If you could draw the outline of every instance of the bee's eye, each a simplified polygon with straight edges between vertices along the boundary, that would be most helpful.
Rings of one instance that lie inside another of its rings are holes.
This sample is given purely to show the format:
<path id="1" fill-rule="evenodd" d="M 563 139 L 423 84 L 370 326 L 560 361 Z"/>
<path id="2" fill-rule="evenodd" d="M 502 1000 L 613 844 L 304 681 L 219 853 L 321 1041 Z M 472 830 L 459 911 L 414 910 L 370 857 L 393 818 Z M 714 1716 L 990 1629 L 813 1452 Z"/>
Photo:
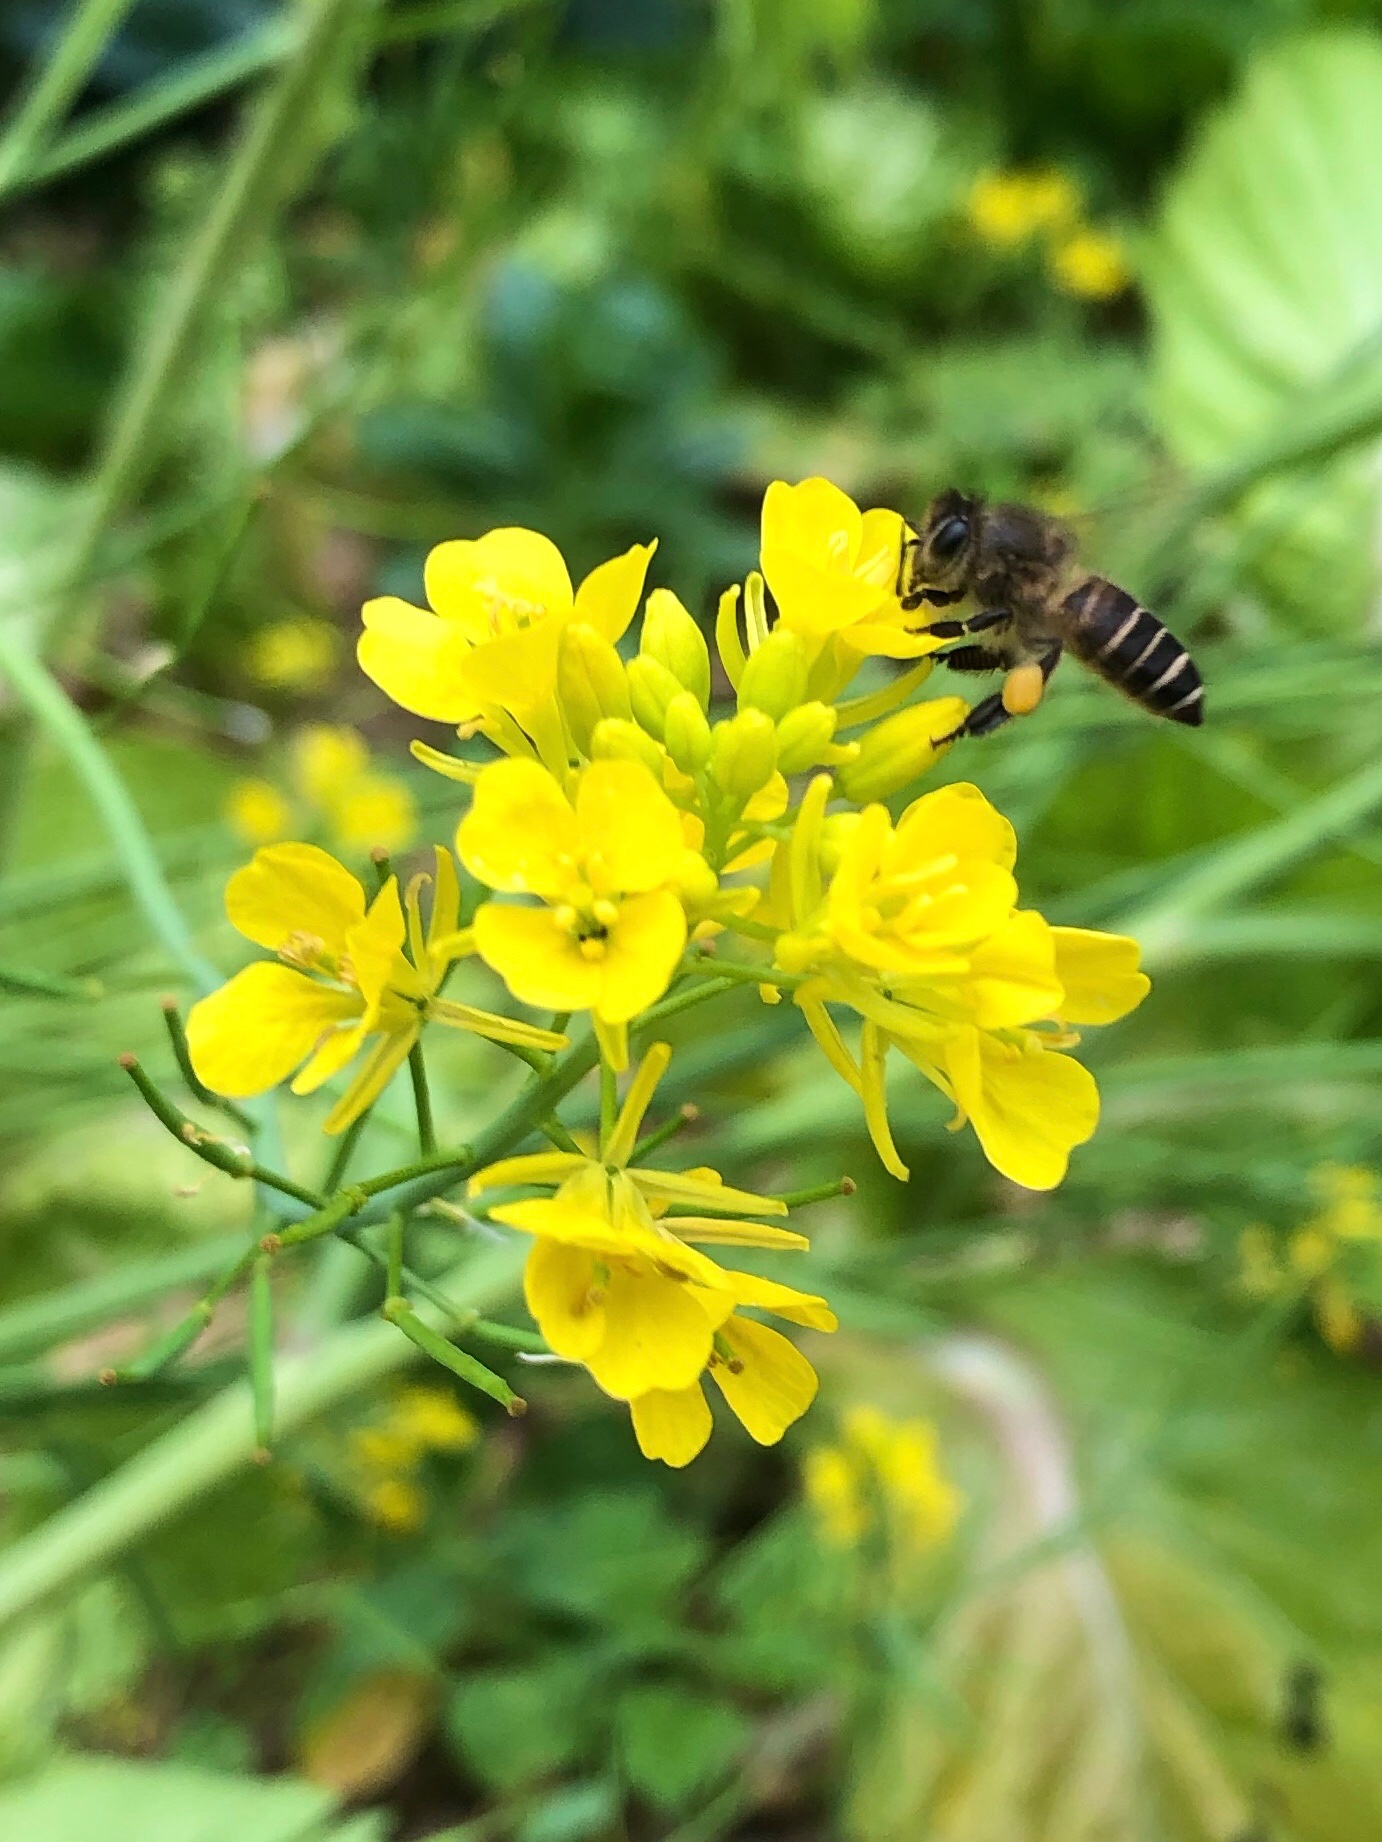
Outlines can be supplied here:
<path id="1" fill-rule="evenodd" d="M 970 533 L 970 523 L 967 517 L 956 515 L 945 520 L 932 537 L 930 547 L 933 554 L 941 561 L 949 561 L 956 557 L 967 541 Z"/>

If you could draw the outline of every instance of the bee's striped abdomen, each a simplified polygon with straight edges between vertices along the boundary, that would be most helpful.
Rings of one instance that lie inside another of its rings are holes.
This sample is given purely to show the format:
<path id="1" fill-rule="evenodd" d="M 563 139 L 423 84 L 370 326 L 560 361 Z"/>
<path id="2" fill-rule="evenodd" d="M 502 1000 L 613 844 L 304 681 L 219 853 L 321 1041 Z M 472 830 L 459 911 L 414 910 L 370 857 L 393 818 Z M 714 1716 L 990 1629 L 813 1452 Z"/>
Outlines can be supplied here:
<path id="1" fill-rule="evenodd" d="M 1071 591 L 1062 605 L 1068 621 L 1066 638 L 1071 650 L 1088 666 L 1151 713 L 1196 727 L 1203 721 L 1203 688 L 1200 674 L 1188 652 L 1156 616 L 1129 593 L 1103 577 L 1090 576 Z"/>

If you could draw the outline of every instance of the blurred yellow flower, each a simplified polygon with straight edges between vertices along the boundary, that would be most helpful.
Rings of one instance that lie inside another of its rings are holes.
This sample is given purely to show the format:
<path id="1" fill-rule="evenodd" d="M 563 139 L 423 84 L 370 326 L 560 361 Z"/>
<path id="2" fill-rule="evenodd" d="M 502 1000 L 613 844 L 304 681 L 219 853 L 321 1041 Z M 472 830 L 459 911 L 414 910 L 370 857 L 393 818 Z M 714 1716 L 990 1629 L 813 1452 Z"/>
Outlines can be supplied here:
<path id="1" fill-rule="evenodd" d="M 393 1534 L 412 1534 L 424 1525 L 429 1497 L 417 1475 L 430 1452 L 453 1454 L 469 1449 L 481 1438 L 480 1425 L 447 1388 L 423 1383 L 402 1387 L 383 1401 L 370 1422 L 352 1429 L 347 1438 L 350 1482 L 368 1518 Z"/>
<path id="2" fill-rule="evenodd" d="M 524 1182 L 553 1187 L 552 1196 L 493 1205 L 490 1217 L 536 1237 L 525 1270 L 525 1296 L 534 1318 L 555 1353 L 584 1365 L 604 1392 L 629 1403 L 636 1436 L 644 1455 L 678 1467 L 689 1463 L 705 1445 L 713 1423 L 700 1383 L 707 1369 L 752 1438 L 774 1444 L 810 1403 L 817 1386 L 813 1368 L 783 1335 L 738 1314 L 737 1307 L 758 1308 L 814 1329 L 834 1330 L 836 1321 L 825 1300 L 749 1274 L 724 1269 L 688 1242 L 795 1249 L 807 1245 L 802 1236 L 750 1218 L 788 1212 L 780 1201 L 727 1187 L 713 1169 L 673 1172 L 629 1166 L 643 1118 L 671 1054 L 665 1043 L 651 1048 L 633 1077 L 623 1105 L 596 1158 L 550 1151 L 507 1159 L 478 1173 L 469 1185 L 472 1196 Z"/>
<path id="3" fill-rule="evenodd" d="M 256 778 L 237 781 L 228 798 L 224 814 L 232 831 L 246 843 L 259 845 L 282 841 L 298 831 L 322 830 L 336 850 L 355 854 L 378 849 L 389 853 L 408 847 L 417 831 L 417 814 L 412 794 L 404 779 L 374 769 L 366 739 L 350 726 L 315 724 L 298 729 L 289 741 L 288 754 L 293 800 L 267 779 Z"/>
<path id="4" fill-rule="evenodd" d="M 363 1505 L 368 1517 L 389 1533 L 399 1535 L 413 1534 L 422 1528 L 426 1519 L 428 1500 L 422 1486 L 412 1479 L 402 1476 L 384 1476 L 369 1484 L 363 1492 Z"/>
<path id="5" fill-rule="evenodd" d="M 1015 248 L 1039 234 L 1073 222 L 1082 207 L 1079 187 L 1067 176 L 1053 169 L 1033 172 L 1001 171 L 981 175 L 972 185 L 966 203 L 968 221 L 978 237 L 996 248 Z"/>
<path id="6" fill-rule="evenodd" d="M 504 760 L 484 768 L 476 784 L 472 804 L 457 830 L 456 851 L 470 873 L 496 891 L 541 897 L 541 908 L 489 901 L 476 912 L 475 948 L 522 1002 L 564 1011 L 589 1009 L 603 1028 L 614 1066 L 623 1067 L 622 1026 L 665 992 L 687 941 L 687 921 L 676 880 L 704 862 L 686 847 L 679 815 L 646 766 L 634 761 L 598 760 L 575 775 L 572 800 L 547 770 L 534 761 Z"/>
<path id="7" fill-rule="evenodd" d="M 333 624 L 318 617 L 297 616 L 268 623 L 254 631 L 247 644 L 244 657 L 247 674 L 256 682 L 271 689 L 305 692 L 323 689 L 336 670 L 342 651 L 341 635 Z"/>
<path id="8" fill-rule="evenodd" d="M 227 798 L 225 812 L 226 820 L 233 832 L 243 841 L 257 846 L 280 842 L 289 835 L 293 827 L 292 809 L 284 796 L 272 782 L 261 778 L 245 778 L 234 783 Z"/>
<path id="9" fill-rule="evenodd" d="M 358 1075 L 325 1120 L 324 1130 L 339 1133 L 373 1103 L 410 1051 L 425 1021 L 436 1020 L 489 1038 L 544 1049 L 563 1048 L 566 1038 L 437 996 L 451 961 L 472 950 L 467 936 L 458 932 L 459 890 L 451 854 L 438 848 L 430 927 L 424 937 L 419 902 L 427 877 L 414 878 L 402 903 L 392 876 L 367 910 L 361 883 L 329 854 L 309 844 L 287 843 L 263 849 L 227 883 L 226 908 L 230 921 L 246 938 L 278 954 L 277 961 L 256 961 L 192 1007 L 187 1024 L 188 1045 L 198 1075 L 212 1091 L 240 1098 L 262 1093 L 294 1074 L 293 1092 L 310 1093 L 346 1066 L 372 1038 L 375 1043 Z"/>
<path id="10" fill-rule="evenodd" d="M 549 538 L 518 526 L 494 529 L 475 540 L 453 540 L 432 549 L 424 569 L 429 611 L 392 596 L 372 600 L 363 607 L 364 632 L 357 647 L 361 668 L 393 700 L 416 715 L 480 728 L 509 753 L 537 751 L 552 768 L 564 768 L 568 754 L 556 698 L 557 651 L 562 630 L 572 619 L 589 625 L 611 642 L 621 637 L 636 611 L 655 544 L 639 545 L 594 569 L 574 592 L 564 559 Z"/>
<path id="11" fill-rule="evenodd" d="M 948 1542 L 964 1506 L 964 1496 L 940 1469 L 937 1428 L 921 1419 L 895 1420 L 876 1407 L 862 1404 L 845 1414 L 841 1444 L 815 1448 L 807 1454 L 803 1469 L 804 1492 L 826 1542 L 833 1546 L 854 1547 L 877 1525 L 898 1551 L 921 1554 Z"/>
<path id="12" fill-rule="evenodd" d="M 1079 230 L 1053 247 L 1049 257 L 1051 271 L 1056 284 L 1066 293 L 1092 301 L 1108 300 L 1125 291 L 1133 278 L 1124 242 L 1114 234 L 1087 227 Z"/>

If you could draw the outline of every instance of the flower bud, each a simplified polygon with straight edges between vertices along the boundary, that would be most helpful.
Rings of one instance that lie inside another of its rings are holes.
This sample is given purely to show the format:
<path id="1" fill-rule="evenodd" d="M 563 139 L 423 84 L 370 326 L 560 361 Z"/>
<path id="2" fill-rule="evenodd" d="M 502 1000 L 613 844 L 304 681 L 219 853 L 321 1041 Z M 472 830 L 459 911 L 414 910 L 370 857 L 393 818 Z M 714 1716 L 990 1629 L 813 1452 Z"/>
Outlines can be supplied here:
<path id="1" fill-rule="evenodd" d="M 612 643 L 594 627 L 582 621 L 565 626 L 559 641 L 557 663 L 557 692 L 569 734 L 581 753 L 589 756 L 591 736 L 596 726 L 605 716 L 629 720 L 632 712 L 624 665 Z"/>
<path id="2" fill-rule="evenodd" d="M 688 689 L 678 693 L 666 707 L 664 725 L 664 742 L 674 763 L 683 773 L 694 774 L 705 766 L 710 756 L 712 738 L 709 723 L 695 694 Z"/>
<path id="3" fill-rule="evenodd" d="M 834 734 L 837 718 L 834 707 L 817 701 L 797 705 L 786 713 L 777 725 L 778 767 L 782 773 L 789 775 L 801 772 L 821 762 Z"/>
<path id="4" fill-rule="evenodd" d="M 738 689 L 739 708 L 757 708 L 778 721 L 805 699 L 809 660 L 806 643 L 802 636 L 782 626 L 777 626 L 748 658 Z"/>
<path id="5" fill-rule="evenodd" d="M 596 725 L 591 738 L 590 759 L 622 759 L 639 761 L 649 768 L 662 786 L 665 751 L 633 721 L 617 718 L 604 718 Z"/>
<path id="6" fill-rule="evenodd" d="M 751 708 L 740 711 L 735 717 L 717 723 L 712 732 L 710 772 L 717 784 L 727 793 L 744 803 L 768 782 L 776 768 L 777 748 L 775 725 L 765 713 Z"/>
<path id="7" fill-rule="evenodd" d="M 626 673 L 634 718 L 647 733 L 659 739 L 663 737 L 666 710 L 671 701 L 682 692 L 683 686 L 670 670 L 649 654 L 641 653 L 628 664 Z"/>
<path id="8" fill-rule="evenodd" d="M 698 624 L 674 593 L 664 588 L 653 590 L 646 601 L 639 653 L 654 659 L 677 679 L 680 686 L 694 694 L 703 711 L 709 707 L 711 671 L 708 648 Z"/>
<path id="9" fill-rule="evenodd" d="M 883 798 L 909 785 L 934 764 L 946 747 L 939 739 L 950 736 L 967 715 L 968 705 L 959 697 L 944 697 L 908 707 L 874 726 L 861 740 L 859 756 L 838 768 L 838 785 L 847 798 L 861 804 Z"/>

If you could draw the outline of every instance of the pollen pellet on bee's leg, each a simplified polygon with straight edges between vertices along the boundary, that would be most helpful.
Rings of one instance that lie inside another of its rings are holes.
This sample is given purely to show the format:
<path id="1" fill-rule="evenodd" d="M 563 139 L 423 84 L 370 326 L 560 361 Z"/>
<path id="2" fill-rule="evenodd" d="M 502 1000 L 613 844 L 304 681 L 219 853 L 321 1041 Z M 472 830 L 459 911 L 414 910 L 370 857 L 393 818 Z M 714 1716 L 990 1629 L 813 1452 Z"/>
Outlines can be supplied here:
<path id="1" fill-rule="evenodd" d="M 1034 661 L 1015 666 L 1005 677 L 1001 694 L 1003 707 L 1011 717 L 1031 714 L 1041 702 L 1047 679 L 1040 663 Z"/>

